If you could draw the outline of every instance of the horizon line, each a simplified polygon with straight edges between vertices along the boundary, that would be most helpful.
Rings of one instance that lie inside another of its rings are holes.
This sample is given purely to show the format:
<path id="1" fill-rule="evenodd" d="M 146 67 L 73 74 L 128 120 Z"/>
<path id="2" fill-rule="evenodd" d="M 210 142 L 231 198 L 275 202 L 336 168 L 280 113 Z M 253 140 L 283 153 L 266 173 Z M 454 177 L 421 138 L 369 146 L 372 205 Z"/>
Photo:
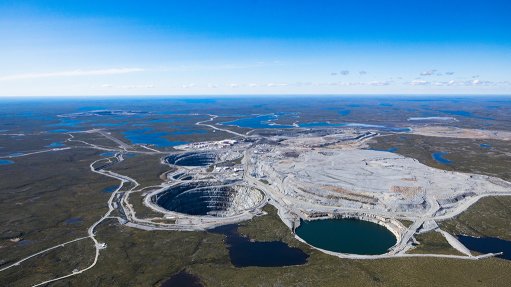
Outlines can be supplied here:
<path id="1" fill-rule="evenodd" d="M 403 94 L 397 93 L 356 93 L 328 94 L 320 93 L 316 94 L 306 93 L 282 93 L 280 94 L 170 94 L 146 95 L 142 94 L 138 95 L 67 95 L 43 95 L 11 96 L 0 96 L 0 100 L 48 99 L 81 99 L 86 98 L 92 100 L 96 99 L 129 98 L 144 98 L 148 99 L 155 98 L 173 98 L 177 99 L 182 98 L 240 98 L 246 97 L 255 98 L 261 98 L 276 97 L 283 98 L 291 96 L 300 97 L 382 97 L 456 97 L 511 97 L 511 94 L 489 93 L 450 93 L 446 94 L 410 93 Z"/>

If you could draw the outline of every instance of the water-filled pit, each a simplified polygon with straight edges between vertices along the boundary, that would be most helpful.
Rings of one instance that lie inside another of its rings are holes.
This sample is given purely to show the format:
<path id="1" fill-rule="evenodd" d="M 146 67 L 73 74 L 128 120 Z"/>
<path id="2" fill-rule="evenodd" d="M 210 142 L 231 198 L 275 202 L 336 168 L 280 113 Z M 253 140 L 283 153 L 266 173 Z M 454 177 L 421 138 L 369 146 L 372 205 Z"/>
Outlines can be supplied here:
<path id="1" fill-rule="evenodd" d="M 372 222 L 357 219 L 347 218 L 341 219 L 330 219 L 307 221 L 302 220 L 300 225 L 294 232 L 307 243 L 315 247 L 329 251 L 341 253 L 367 255 L 377 255 L 387 253 L 389 249 L 397 243 L 397 239 L 393 233 L 385 227 Z"/>

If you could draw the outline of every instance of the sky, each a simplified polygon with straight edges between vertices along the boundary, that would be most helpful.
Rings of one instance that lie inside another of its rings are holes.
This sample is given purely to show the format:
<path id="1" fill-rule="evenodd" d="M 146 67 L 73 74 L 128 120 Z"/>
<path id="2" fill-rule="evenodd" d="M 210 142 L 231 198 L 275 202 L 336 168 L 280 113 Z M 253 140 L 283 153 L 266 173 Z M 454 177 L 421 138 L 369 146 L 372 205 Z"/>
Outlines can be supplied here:
<path id="1" fill-rule="evenodd" d="M 264 0 L 108 1 L 0 0 L 0 97 L 32 96 L 197 95 L 366 94 L 440 94 L 511 94 L 511 1 L 437 0 L 422 1 L 384 0 L 310 0 L 276 1 Z"/>

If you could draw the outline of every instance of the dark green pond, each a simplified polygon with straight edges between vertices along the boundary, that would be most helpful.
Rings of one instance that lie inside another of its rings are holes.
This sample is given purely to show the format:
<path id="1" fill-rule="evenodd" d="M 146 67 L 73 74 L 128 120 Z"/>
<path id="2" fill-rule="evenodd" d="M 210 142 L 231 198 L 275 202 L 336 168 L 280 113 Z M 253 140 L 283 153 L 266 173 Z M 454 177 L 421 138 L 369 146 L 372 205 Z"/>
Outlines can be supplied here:
<path id="1" fill-rule="evenodd" d="M 324 219 L 326 220 L 302 221 L 300 225 L 295 231 L 297 235 L 311 245 L 326 250 L 335 252 L 366 255 L 374 255 L 387 253 L 388 249 L 395 245 L 397 241 L 394 235 L 386 228 L 378 224 L 366 221 L 354 219 Z"/>

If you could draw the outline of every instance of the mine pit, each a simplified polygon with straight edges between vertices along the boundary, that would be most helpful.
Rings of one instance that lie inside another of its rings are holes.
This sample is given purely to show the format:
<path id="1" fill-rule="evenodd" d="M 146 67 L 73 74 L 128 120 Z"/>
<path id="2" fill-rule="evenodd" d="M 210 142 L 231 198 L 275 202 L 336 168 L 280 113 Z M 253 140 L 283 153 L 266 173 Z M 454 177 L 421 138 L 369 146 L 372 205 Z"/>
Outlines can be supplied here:
<path id="1" fill-rule="evenodd" d="M 216 154 L 211 152 L 185 152 L 187 153 L 174 154 L 170 155 L 165 158 L 165 161 L 169 164 L 180 166 L 207 166 L 214 163 L 216 160 Z"/>
<path id="2" fill-rule="evenodd" d="M 235 215 L 255 207 L 264 199 L 263 194 L 259 190 L 242 185 L 238 185 L 234 184 L 224 185 L 220 183 L 202 182 L 189 182 L 170 187 L 154 196 L 153 200 L 156 204 L 169 211 L 190 215 L 201 216 L 212 216 L 223 217 Z"/>

